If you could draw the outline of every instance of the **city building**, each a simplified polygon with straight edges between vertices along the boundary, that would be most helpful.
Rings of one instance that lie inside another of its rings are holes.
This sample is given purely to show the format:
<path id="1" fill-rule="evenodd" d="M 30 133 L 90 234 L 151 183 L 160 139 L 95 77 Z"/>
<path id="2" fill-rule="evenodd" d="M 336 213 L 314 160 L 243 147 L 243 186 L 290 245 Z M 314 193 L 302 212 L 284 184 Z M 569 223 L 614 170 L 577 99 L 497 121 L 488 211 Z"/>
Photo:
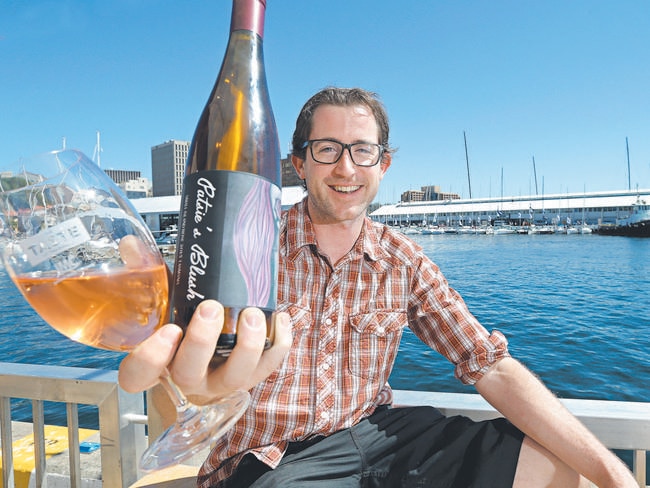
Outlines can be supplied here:
<path id="1" fill-rule="evenodd" d="M 132 200 L 135 199 L 151 197 L 152 195 L 152 185 L 149 179 L 142 177 L 139 178 L 128 180 L 121 183 L 117 186 L 120 186 L 128 198 Z"/>
<path id="2" fill-rule="evenodd" d="M 170 140 L 152 147 L 151 152 L 152 178 L 153 180 L 152 193 L 154 197 L 181 195 L 184 172 L 187 158 L 189 153 L 190 141 Z"/>
<path id="3" fill-rule="evenodd" d="M 302 186 L 303 183 L 296 172 L 291 162 L 291 156 L 289 155 L 285 158 L 281 159 L 282 177 L 282 187 L 298 186 Z"/>
<path id="4" fill-rule="evenodd" d="M 132 180 L 139 180 L 142 176 L 140 171 L 132 170 L 122 170 L 108 169 L 104 169 L 104 172 L 117 184 L 118 184 Z"/>
<path id="5" fill-rule="evenodd" d="M 140 171 L 130 170 L 125 170 L 105 169 L 104 171 L 124 192 L 129 199 L 145 198 L 152 196 L 152 185 L 149 179 L 142 177 Z"/>
<path id="6" fill-rule="evenodd" d="M 439 185 L 435 185 L 431 186 L 424 186 L 419 190 L 410 190 L 403 193 L 400 198 L 401 202 L 414 202 L 427 201 L 450 200 L 455 200 L 460 199 L 460 195 L 453 193 L 441 193 Z"/>
<path id="7" fill-rule="evenodd" d="M 402 193 L 400 200 L 402 202 L 415 202 L 424 200 L 424 192 L 420 190 L 409 190 Z"/>

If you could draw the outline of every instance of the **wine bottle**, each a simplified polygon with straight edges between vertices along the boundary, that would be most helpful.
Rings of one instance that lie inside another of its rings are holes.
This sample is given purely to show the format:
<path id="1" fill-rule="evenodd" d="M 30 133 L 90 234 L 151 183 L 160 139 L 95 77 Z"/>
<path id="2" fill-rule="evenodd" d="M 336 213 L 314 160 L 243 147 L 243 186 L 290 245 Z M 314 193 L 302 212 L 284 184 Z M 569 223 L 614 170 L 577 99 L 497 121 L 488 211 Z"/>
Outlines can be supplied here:
<path id="1" fill-rule="evenodd" d="M 197 305 L 204 299 L 216 299 L 225 306 L 225 322 L 214 357 L 227 357 L 236 343 L 238 315 L 245 307 L 254 306 L 263 310 L 267 318 L 267 346 L 270 345 L 272 314 L 276 307 L 281 185 L 280 146 L 268 92 L 263 57 L 263 31 L 266 0 L 233 0 L 230 36 L 218 77 L 200 118 L 191 143 L 184 176 L 172 291 L 172 321 L 182 327 L 186 327 Z"/>

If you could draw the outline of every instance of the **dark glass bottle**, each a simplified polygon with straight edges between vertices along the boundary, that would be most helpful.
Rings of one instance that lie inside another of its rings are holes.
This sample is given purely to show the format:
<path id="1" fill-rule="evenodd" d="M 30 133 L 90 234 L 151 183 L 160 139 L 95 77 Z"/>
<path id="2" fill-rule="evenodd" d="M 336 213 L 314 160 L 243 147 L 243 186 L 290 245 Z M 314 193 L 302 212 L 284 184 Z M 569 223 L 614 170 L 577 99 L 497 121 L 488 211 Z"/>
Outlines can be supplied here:
<path id="1" fill-rule="evenodd" d="M 179 220 L 179 230 L 172 290 L 172 321 L 182 327 L 187 325 L 197 305 L 204 299 L 216 299 L 225 306 L 225 323 L 215 352 L 216 356 L 228 356 L 236 342 L 238 316 L 242 309 L 249 306 L 261 308 L 267 316 L 268 345 L 271 337 L 271 318 L 276 306 L 279 226 L 281 207 L 281 173 L 279 140 L 267 88 L 262 45 L 266 0 L 233 0 L 230 36 L 224 59 L 216 82 L 198 123 L 190 148 L 185 173 Z"/>

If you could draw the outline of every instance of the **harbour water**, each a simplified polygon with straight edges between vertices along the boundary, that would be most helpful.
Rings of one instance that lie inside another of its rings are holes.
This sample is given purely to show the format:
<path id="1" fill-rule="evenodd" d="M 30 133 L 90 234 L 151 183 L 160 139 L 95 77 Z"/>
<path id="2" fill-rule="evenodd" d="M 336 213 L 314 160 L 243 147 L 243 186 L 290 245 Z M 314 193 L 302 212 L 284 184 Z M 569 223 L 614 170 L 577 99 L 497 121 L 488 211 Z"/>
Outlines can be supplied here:
<path id="1" fill-rule="evenodd" d="M 460 292 L 477 318 L 489 329 L 499 329 L 508 337 L 511 353 L 537 374 L 560 397 L 650 402 L 650 354 L 648 350 L 650 326 L 648 310 L 650 286 L 650 239 L 641 239 L 593 235 L 505 235 L 501 236 L 469 235 L 422 235 L 413 237 L 440 267 L 452 286 Z M 116 369 L 123 355 L 95 349 L 74 343 L 50 328 L 32 311 L 11 283 L 4 270 L 0 270 L 0 361 Z M 393 388 L 458 392 L 474 392 L 471 387 L 463 386 L 454 378 L 451 366 L 436 353 L 424 347 L 413 334 L 406 331 L 391 379 Z M 31 420 L 31 406 L 28 401 L 13 401 L 13 420 Z M 65 410 L 59 405 L 46 405 L 46 423 L 58 424 L 65 418 Z M 83 427 L 96 427 L 92 408 L 80 408 L 80 422 Z"/>
<path id="2" fill-rule="evenodd" d="M 650 313 L 650 239 L 590 235 L 526 235 L 470 236 L 439 235 L 435 236 L 414 236 L 430 257 L 438 264 L 452 286 L 462 295 L 474 314 L 487 329 L 500 329 L 508 338 L 511 353 L 533 371 L 560 397 L 650 402 Z M 455 380 L 447 362 L 421 346 L 412 334 L 406 334 L 391 380 L 393 387 L 420 390 L 474 392 Z"/>

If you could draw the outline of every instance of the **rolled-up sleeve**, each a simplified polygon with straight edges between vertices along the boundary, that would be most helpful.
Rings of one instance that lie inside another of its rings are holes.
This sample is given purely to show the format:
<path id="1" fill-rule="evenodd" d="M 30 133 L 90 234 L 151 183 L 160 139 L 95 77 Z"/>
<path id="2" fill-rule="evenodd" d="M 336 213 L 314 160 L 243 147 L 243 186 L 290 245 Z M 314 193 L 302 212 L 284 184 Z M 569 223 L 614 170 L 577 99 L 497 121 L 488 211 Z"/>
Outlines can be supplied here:
<path id="1" fill-rule="evenodd" d="M 455 376 L 465 384 L 475 384 L 493 364 L 505 357 L 509 357 L 508 342 L 504 335 L 496 330 L 489 333 L 471 313 L 461 296 L 451 288 L 437 266 L 424 255 L 414 271 L 409 302 L 409 327 L 423 342 L 446 357 L 455 366 Z"/>
<path id="2" fill-rule="evenodd" d="M 510 356 L 507 345 L 507 341 L 504 335 L 498 331 L 492 331 L 486 340 L 482 340 L 472 352 L 467 359 L 456 364 L 455 371 L 455 376 L 464 383 L 472 385 L 478 381 L 492 365 L 502 358 Z"/>

